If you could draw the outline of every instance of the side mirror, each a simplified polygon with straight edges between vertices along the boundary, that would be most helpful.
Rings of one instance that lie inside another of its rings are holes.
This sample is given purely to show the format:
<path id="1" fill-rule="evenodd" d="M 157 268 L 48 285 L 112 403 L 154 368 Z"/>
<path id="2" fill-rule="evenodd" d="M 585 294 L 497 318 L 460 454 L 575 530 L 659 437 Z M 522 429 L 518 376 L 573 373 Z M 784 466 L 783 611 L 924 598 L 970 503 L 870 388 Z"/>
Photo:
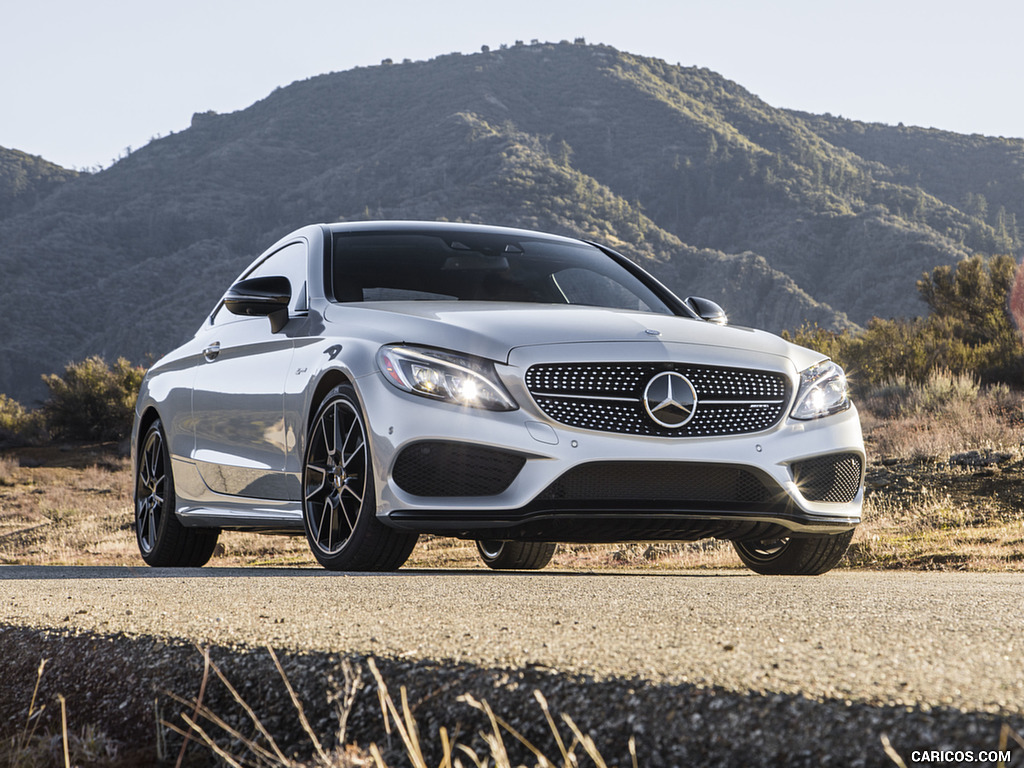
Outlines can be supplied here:
<path id="1" fill-rule="evenodd" d="M 686 298 L 683 303 L 689 309 L 698 317 L 707 322 L 718 325 L 728 325 L 728 316 L 722 307 L 716 303 L 704 298 L 691 296 Z"/>
<path id="2" fill-rule="evenodd" d="M 287 278 L 280 276 L 269 276 L 245 279 L 234 284 L 228 291 L 224 299 L 225 306 L 232 314 L 250 316 L 265 316 L 269 318 L 272 332 L 276 333 L 284 327 L 288 320 L 288 306 L 291 299 L 291 288 Z"/>

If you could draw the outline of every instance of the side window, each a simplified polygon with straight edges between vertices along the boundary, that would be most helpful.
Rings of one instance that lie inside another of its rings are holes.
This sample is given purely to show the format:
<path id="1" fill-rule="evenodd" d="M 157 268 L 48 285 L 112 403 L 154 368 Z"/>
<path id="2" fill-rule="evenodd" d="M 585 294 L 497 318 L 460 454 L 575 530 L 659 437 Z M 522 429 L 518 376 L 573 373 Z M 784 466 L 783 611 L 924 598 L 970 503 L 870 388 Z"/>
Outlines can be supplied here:
<path id="1" fill-rule="evenodd" d="M 289 310 L 292 314 L 305 311 L 308 307 L 306 286 L 307 276 L 307 245 L 303 242 L 288 245 L 272 254 L 264 260 L 244 277 L 248 278 L 270 276 L 282 276 L 287 277 L 291 285 L 291 301 L 289 305 Z"/>
<path id="2" fill-rule="evenodd" d="M 307 245 L 303 242 L 288 245 L 270 255 L 249 272 L 245 274 L 243 278 L 270 276 L 283 276 L 288 279 L 291 287 L 291 300 L 289 306 L 289 313 L 294 314 L 306 311 L 308 307 L 307 296 Z M 221 304 L 210 319 L 213 325 L 240 319 L 231 313 Z"/>

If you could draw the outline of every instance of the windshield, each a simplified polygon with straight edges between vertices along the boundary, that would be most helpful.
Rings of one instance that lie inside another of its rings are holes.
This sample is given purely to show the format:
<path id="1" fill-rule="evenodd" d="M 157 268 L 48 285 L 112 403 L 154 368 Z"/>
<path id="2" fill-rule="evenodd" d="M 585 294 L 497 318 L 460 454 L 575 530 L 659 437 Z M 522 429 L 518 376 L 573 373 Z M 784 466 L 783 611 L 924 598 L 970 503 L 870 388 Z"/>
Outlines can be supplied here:
<path id="1" fill-rule="evenodd" d="M 337 233 L 334 238 L 332 271 L 334 300 L 341 302 L 413 301 L 485 301 L 585 305 L 672 315 L 671 309 L 636 276 L 595 247 L 586 244 L 468 232 L 445 233 Z"/>

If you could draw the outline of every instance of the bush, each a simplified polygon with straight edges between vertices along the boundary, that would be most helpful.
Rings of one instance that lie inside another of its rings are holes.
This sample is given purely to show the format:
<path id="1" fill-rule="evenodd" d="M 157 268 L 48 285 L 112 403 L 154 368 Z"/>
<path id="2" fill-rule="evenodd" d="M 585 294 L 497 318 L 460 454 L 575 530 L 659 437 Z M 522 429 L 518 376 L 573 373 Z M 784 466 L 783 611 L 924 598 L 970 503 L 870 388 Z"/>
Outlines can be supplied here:
<path id="1" fill-rule="evenodd" d="M 51 437 L 75 440 L 122 440 L 128 436 L 132 425 L 134 405 L 145 371 L 142 367 L 132 365 L 121 357 L 111 367 L 99 356 L 92 356 L 80 362 L 67 364 L 63 377 L 56 374 L 43 375 L 43 381 L 50 390 L 50 396 L 43 406 L 43 415 Z"/>
<path id="2" fill-rule="evenodd" d="M 0 393 L 0 445 L 17 446 L 41 442 L 45 436 L 45 429 L 42 414 L 38 411 L 28 411 L 20 403 Z"/>
<path id="3" fill-rule="evenodd" d="M 878 456 L 917 460 L 945 460 L 953 454 L 969 451 L 1018 453 L 1021 445 L 1021 427 L 1024 422 L 1024 394 L 1003 384 L 980 385 L 976 377 L 936 370 L 925 382 L 915 382 L 903 377 L 867 390 L 858 401 L 862 421 L 870 435 L 871 451 Z"/>
<path id="4" fill-rule="evenodd" d="M 782 335 L 793 342 L 816 350 L 835 360 L 847 370 L 852 384 L 859 392 L 904 378 L 918 384 L 924 384 L 937 372 L 975 377 L 983 384 L 1004 383 L 1019 386 L 1024 377 L 1024 345 L 1010 315 L 1009 298 L 1016 266 L 1011 256 L 997 256 L 987 260 L 977 257 L 964 260 L 955 268 L 939 267 L 918 282 L 918 288 L 932 312 L 927 318 L 872 319 L 861 333 L 835 332 L 808 325 Z"/>
<path id="5" fill-rule="evenodd" d="M 925 414 L 939 414 L 960 403 L 967 404 L 970 409 L 975 407 L 981 393 L 980 383 L 972 374 L 954 373 L 944 369 L 936 369 L 921 382 L 913 381 L 902 375 L 871 389 L 864 394 L 863 406 L 880 417 L 895 418 Z M 1005 385 L 995 385 L 984 393 L 995 401 L 1005 389 Z"/>

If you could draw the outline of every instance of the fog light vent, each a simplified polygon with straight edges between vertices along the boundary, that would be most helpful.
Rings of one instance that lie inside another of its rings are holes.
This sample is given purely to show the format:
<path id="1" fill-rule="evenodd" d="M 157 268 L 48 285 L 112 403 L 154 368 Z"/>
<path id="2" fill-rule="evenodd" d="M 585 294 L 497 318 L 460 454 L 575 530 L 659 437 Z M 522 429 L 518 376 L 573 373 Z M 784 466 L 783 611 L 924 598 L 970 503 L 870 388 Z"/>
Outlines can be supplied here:
<path id="1" fill-rule="evenodd" d="M 823 456 L 795 463 L 791 466 L 793 477 L 803 496 L 810 501 L 832 503 L 849 503 L 855 498 L 860 487 L 863 471 L 863 463 L 859 454 L 844 453 Z"/>
<path id="2" fill-rule="evenodd" d="M 407 493 L 418 496 L 431 497 L 492 496 L 504 492 L 513 482 L 525 463 L 523 456 L 501 450 L 460 443 L 436 441 L 426 441 L 411 445 L 402 450 L 396 461 L 392 475 L 395 483 Z"/>

